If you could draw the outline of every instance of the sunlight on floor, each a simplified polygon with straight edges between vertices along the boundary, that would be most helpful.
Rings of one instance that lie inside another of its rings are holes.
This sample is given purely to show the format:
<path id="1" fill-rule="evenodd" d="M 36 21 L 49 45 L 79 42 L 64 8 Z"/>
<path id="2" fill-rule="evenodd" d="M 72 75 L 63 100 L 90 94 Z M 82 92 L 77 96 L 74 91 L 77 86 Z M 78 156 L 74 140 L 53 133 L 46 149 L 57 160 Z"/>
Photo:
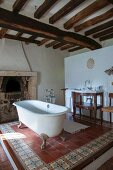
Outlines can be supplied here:
<path id="1" fill-rule="evenodd" d="M 4 134 L 0 134 L 0 138 L 3 140 L 10 139 L 15 139 L 26 138 L 26 136 L 20 133 L 6 133 Z"/>

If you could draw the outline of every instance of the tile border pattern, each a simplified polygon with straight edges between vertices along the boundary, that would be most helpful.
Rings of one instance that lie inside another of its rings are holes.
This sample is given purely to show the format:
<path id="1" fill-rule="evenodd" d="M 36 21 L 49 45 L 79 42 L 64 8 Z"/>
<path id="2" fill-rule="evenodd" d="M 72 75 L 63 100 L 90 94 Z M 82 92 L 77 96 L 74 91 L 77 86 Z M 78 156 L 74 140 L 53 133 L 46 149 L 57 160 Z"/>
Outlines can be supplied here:
<path id="1" fill-rule="evenodd" d="M 22 165 L 23 165 L 24 169 L 29 170 L 69 170 L 74 168 L 78 165 L 92 156 L 97 152 L 105 147 L 112 142 L 113 142 L 113 130 L 110 130 L 110 131 L 93 140 L 87 144 L 84 145 L 79 148 L 74 150 L 67 154 L 48 164 L 47 164 L 42 160 L 40 158 L 23 140 L 24 139 L 7 139 L 8 142 L 10 146 L 14 152 L 17 156 Z M 0 125 L 0 129 L 2 133 L 2 134 L 7 133 L 15 133 L 15 131 L 10 127 L 13 125 L 15 125 L 19 123 L 17 122 L 10 122 L 12 123 L 8 123 L 2 124 Z"/>

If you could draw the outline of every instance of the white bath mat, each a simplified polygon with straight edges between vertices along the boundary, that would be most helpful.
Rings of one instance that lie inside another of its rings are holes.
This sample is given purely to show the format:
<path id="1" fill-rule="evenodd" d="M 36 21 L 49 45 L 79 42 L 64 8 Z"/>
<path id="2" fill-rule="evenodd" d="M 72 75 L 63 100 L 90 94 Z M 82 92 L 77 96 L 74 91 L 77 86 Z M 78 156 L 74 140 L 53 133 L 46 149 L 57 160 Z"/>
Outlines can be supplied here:
<path id="1" fill-rule="evenodd" d="M 80 123 L 75 122 L 65 119 L 64 124 L 64 130 L 70 133 L 74 133 L 80 131 L 81 129 L 85 129 L 89 127 L 89 126 L 84 125 Z"/>

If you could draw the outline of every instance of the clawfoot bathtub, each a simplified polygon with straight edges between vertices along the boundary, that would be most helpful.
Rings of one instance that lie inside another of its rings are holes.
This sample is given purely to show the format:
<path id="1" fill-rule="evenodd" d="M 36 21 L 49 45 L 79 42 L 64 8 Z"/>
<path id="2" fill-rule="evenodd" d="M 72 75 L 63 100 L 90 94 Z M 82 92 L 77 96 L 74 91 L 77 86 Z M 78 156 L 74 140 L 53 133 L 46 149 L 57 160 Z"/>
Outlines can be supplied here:
<path id="1" fill-rule="evenodd" d="M 64 120 L 66 116 L 66 112 L 68 111 L 68 108 L 63 106 L 53 104 L 44 102 L 37 100 L 26 100 L 22 101 L 19 101 L 12 104 L 15 105 L 17 109 L 18 114 L 20 123 L 19 127 L 22 128 L 21 123 L 25 124 L 25 125 L 31 129 L 39 135 L 43 141 L 41 147 L 41 149 L 44 149 L 46 146 L 46 142 L 47 138 L 52 137 L 54 137 L 59 135 L 62 133 L 63 129 Z"/>

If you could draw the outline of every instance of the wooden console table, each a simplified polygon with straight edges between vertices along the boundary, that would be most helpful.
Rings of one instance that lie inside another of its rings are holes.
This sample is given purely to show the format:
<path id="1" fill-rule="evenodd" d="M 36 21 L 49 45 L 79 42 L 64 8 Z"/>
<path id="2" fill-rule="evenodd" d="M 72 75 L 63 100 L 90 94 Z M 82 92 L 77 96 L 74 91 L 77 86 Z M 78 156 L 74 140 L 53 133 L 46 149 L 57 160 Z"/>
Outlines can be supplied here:
<path id="1" fill-rule="evenodd" d="M 103 106 L 103 92 L 91 92 L 93 93 L 86 92 L 88 93 L 80 92 L 74 92 L 76 91 L 72 92 L 73 104 L 73 116 L 75 116 L 76 112 L 76 108 L 79 108 L 80 118 L 81 116 L 81 109 L 91 110 L 90 111 L 90 120 L 92 117 L 92 111 L 94 111 L 94 120 L 96 121 L 97 110 L 100 109 L 100 113 L 101 123 L 102 121 L 102 114 L 101 109 Z M 86 100 L 84 103 L 83 99 L 86 95 L 86 99 L 89 100 L 90 100 L 90 102 L 86 102 Z M 100 104 L 97 104 L 97 99 L 98 95 L 100 99 L 100 103 L 99 101 Z"/>

